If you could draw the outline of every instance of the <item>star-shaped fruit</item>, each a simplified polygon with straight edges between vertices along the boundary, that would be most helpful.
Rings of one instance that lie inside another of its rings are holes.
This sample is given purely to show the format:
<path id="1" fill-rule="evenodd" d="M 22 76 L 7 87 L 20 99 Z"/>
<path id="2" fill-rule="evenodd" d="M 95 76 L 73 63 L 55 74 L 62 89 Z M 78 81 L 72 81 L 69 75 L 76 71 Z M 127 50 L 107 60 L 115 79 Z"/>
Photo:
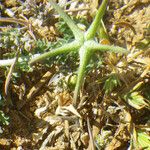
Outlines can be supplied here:
<path id="1" fill-rule="evenodd" d="M 86 32 L 81 31 L 78 27 L 68 15 L 52 0 L 49 0 L 53 8 L 59 13 L 60 17 L 64 19 L 64 20 L 67 24 L 73 33 L 75 40 L 74 38 L 73 42 L 66 44 L 60 47 L 40 55 L 30 60 L 29 63 L 30 65 L 40 61 L 49 57 L 53 57 L 60 54 L 64 53 L 68 53 L 72 51 L 78 51 L 80 60 L 78 71 L 76 84 L 74 92 L 73 101 L 74 106 L 76 106 L 79 92 L 84 79 L 86 67 L 90 60 L 93 53 L 97 51 L 102 51 L 100 52 L 107 51 L 118 53 L 126 53 L 127 51 L 126 49 L 116 46 L 105 45 L 98 43 L 95 39 L 95 35 L 97 31 L 97 30 L 101 24 L 102 16 L 103 18 L 106 9 L 108 0 L 103 0 L 103 1 L 97 12 L 97 13 L 93 21 L 90 26 Z"/>

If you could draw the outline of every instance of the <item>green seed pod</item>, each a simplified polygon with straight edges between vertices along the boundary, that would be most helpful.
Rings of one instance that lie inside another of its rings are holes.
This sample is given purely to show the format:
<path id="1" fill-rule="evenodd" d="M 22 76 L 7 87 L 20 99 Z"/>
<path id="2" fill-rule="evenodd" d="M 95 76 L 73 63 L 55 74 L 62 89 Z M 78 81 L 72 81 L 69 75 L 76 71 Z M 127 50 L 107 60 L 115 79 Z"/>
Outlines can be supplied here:
<path id="1" fill-rule="evenodd" d="M 76 84 L 77 79 L 77 75 L 73 74 L 69 77 L 68 82 L 68 86 L 70 89 L 74 89 Z"/>

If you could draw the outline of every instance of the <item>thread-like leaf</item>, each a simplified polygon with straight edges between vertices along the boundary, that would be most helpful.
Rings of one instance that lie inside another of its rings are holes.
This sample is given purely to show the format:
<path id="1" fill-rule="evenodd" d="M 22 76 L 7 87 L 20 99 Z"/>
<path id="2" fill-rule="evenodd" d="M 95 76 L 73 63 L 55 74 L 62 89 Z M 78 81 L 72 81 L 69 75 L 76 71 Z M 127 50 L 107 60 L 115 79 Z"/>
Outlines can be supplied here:
<path id="1" fill-rule="evenodd" d="M 67 14 L 52 0 L 49 0 L 54 9 L 58 12 L 62 19 L 63 17 L 64 20 L 72 31 L 75 37 L 75 39 L 78 39 L 79 40 L 83 38 L 83 36 L 82 32 L 75 24 Z"/>
<path id="2" fill-rule="evenodd" d="M 98 28 L 101 23 L 101 20 L 105 13 L 106 8 L 108 0 L 103 0 L 101 6 L 100 6 L 96 15 L 94 19 L 94 20 L 89 28 L 86 33 L 85 36 L 86 39 L 89 40 L 93 38 L 94 38 L 95 35 Z"/>
<path id="3" fill-rule="evenodd" d="M 103 51 L 101 52 L 106 51 L 108 51 L 118 53 L 126 53 L 129 51 L 121 47 L 117 46 L 113 46 L 100 44 L 95 42 L 96 41 L 90 40 L 88 41 L 85 43 L 88 47 L 89 49 Z"/>
<path id="4" fill-rule="evenodd" d="M 88 64 L 89 59 L 91 55 L 91 51 L 87 50 L 87 47 L 83 46 L 82 46 L 79 51 L 80 57 L 80 63 L 78 71 L 78 75 L 76 84 L 74 94 L 74 103 L 73 101 L 74 106 L 76 106 L 78 95 L 80 89 L 82 84 L 83 84 L 84 76 L 87 64 Z"/>
<path id="5" fill-rule="evenodd" d="M 64 45 L 51 51 L 47 52 L 36 57 L 30 60 L 29 63 L 31 65 L 42 60 L 46 59 L 46 58 L 55 56 L 61 54 L 65 53 L 75 50 L 79 49 L 78 48 L 78 44 L 76 41 L 68 44 L 66 44 Z"/>

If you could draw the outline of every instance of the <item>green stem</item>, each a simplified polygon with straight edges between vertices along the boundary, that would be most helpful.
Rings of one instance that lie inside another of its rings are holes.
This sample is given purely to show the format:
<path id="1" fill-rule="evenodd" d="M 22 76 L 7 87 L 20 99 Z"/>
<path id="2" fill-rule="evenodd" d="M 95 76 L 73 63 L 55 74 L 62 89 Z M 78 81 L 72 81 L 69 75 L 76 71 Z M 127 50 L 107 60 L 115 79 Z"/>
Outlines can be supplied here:
<path id="1" fill-rule="evenodd" d="M 15 58 L 11 58 L 13 59 L 0 60 L 0 67 L 11 66 L 12 62 L 13 64 L 15 60 Z"/>
<path id="2" fill-rule="evenodd" d="M 81 40 L 79 39 L 83 40 L 83 35 L 82 31 L 78 28 L 68 15 L 52 0 L 49 0 L 51 4 L 54 8 L 64 20 L 72 31 L 74 35 L 76 40 Z"/>
<path id="3" fill-rule="evenodd" d="M 93 22 L 87 31 L 85 35 L 85 38 L 88 40 L 93 39 L 95 36 L 97 30 L 101 22 L 102 17 L 104 16 L 107 4 L 108 0 L 103 0 L 103 1 L 99 9 L 98 10 L 98 11 L 95 17 Z"/>
<path id="4" fill-rule="evenodd" d="M 80 63 L 78 71 L 78 75 L 76 84 L 74 94 L 73 100 L 73 104 L 76 108 L 77 102 L 78 94 L 82 84 L 83 84 L 84 76 L 86 68 L 87 65 L 91 55 L 91 51 L 85 46 L 82 46 L 80 49 L 79 53 L 80 55 Z"/>
<path id="5" fill-rule="evenodd" d="M 35 63 L 45 59 L 49 57 L 51 57 L 61 54 L 76 50 L 78 49 L 79 45 L 75 40 L 74 42 L 72 42 L 68 44 L 66 44 L 60 47 L 53 50 L 40 55 L 30 60 L 29 63 L 31 65 Z"/>
<path id="6" fill-rule="evenodd" d="M 12 66 L 10 65 L 12 65 L 13 62 L 14 64 L 15 58 L 11 58 L 13 59 L 8 59 L 0 60 L 0 67 Z M 35 54 L 31 56 L 31 59 L 34 59 L 40 55 L 41 54 Z M 22 62 L 23 61 L 22 57 L 19 57 L 18 60 L 18 62 Z M 24 57 L 25 57 L 25 56 L 24 55 Z"/>

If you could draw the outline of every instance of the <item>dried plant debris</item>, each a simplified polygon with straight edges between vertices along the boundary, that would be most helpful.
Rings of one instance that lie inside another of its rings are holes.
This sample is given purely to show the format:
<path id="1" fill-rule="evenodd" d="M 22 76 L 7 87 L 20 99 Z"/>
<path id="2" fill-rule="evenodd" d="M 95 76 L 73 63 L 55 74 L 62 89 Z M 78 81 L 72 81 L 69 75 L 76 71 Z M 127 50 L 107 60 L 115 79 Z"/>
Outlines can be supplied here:
<path id="1" fill-rule="evenodd" d="M 19 48 L 19 58 L 10 77 L 7 91 L 12 102 L 10 107 L 6 102 L 7 98 L 4 92 L 5 81 L 10 67 L 2 67 L 0 60 L 0 144 L 0 149 L 38 149 L 42 150 L 89 149 L 107 150 L 124 149 L 150 149 L 150 120 L 149 116 L 150 110 L 150 17 L 150 2 L 147 0 L 130 0 L 120 1 L 110 0 L 107 8 L 107 12 L 104 19 L 107 40 L 101 41 L 102 43 L 118 45 L 125 47 L 130 51 L 125 58 L 120 55 L 106 53 L 102 56 L 98 54 L 94 55 L 96 66 L 92 61 L 87 68 L 87 74 L 85 82 L 80 92 L 81 99 L 77 108 L 72 105 L 73 97 L 72 97 L 76 82 L 77 76 L 75 72 L 78 65 L 77 61 L 79 57 L 74 53 L 45 61 L 45 65 L 38 64 L 31 68 L 27 63 L 34 53 L 43 53 L 49 50 L 60 46 L 73 40 L 73 34 L 66 24 L 52 8 L 48 0 L 44 0 L 2 0 L 0 3 L 0 59 L 5 59 L 10 58 L 9 66 L 14 60 L 10 59 L 15 57 Z M 82 31 L 86 31 L 93 19 L 100 4 L 98 0 L 85 0 L 81 1 L 77 0 L 58 0 L 58 5 L 75 20 L 78 26 Z M 99 32 L 96 37 L 99 41 Z"/>

